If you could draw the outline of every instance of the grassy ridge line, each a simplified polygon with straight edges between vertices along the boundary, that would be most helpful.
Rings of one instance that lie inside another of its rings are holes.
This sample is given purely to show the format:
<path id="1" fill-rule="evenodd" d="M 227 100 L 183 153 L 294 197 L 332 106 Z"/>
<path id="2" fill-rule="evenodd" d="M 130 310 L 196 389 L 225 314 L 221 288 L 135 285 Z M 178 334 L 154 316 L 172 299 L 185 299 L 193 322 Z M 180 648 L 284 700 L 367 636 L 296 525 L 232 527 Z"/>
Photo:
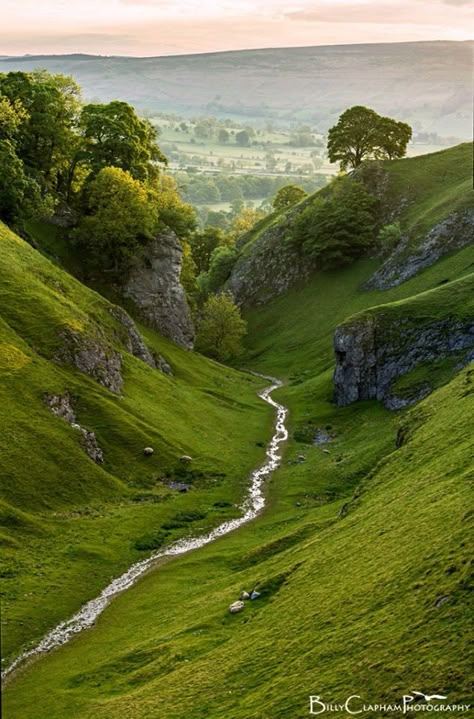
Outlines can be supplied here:
<path id="1" fill-rule="evenodd" d="M 239 512 L 235 505 L 243 494 L 250 471 L 261 459 L 265 451 L 255 444 L 268 440 L 273 414 L 256 396 L 261 381 L 185 351 L 149 330 L 145 332 L 149 348 L 164 355 L 176 374 L 170 378 L 124 352 L 124 395 L 117 397 L 86 375 L 50 361 L 58 346 L 58 334 L 67 326 L 83 332 L 99 332 L 113 347 L 121 350 L 107 301 L 55 266 L 4 227 L 0 227 L 0 405 L 0 441 L 2 448 L 2 555 L 3 655 L 7 659 L 27 641 L 34 641 L 99 591 L 108 581 L 144 555 L 135 544 L 151 546 L 214 525 Z M 45 393 L 61 394 L 67 390 L 73 398 L 79 423 L 94 431 L 106 457 L 104 466 L 96 465 L 83 453 L 76 430 L 50 413 L 43 400 Z M 187 481 L 194 489 L 185 496 L 168 489 L 162 479 Z M 184 470 L 179 457 L 186 453 L 194 458 L 190 471 Z M 156 449 L 152 458 L 144 458 L 142 449 L 149 444 Z"/>

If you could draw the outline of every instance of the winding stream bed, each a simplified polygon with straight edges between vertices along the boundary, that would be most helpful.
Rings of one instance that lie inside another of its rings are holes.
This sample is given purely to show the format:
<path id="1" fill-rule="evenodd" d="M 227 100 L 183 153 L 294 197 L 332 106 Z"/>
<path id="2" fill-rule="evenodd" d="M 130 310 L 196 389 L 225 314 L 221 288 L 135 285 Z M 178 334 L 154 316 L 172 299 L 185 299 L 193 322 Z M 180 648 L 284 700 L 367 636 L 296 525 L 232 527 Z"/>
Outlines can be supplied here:
<path id="1" fill-rule="evenodd" d="M 272 392 L 283 384 L 274 378 L 258 374 L 261 378 L 270 380 L 272 384 L 259 393 L 259 397 L 276 409 L 276 416 L 273 436 L 266 450 L 266 459 L 263 465 L 252 472 L 248 492 L 241 505 L 241 517 L 224 522 L 205 534 L 195 537 L 181 539 L 161 550 L 154 553 L 147 558 L 132 565 L 127 571 L 104 588 L 100 595 L 86 603 L 73 617 L 62 622 L 44 637 L 38 645 L 24 652 L 4 671 L 3 676 L 8 676 L 26 660 L 36 655 L 47 652 L 66 643 L 78 633 L 93 626 L 98 617 L 116 596 L 129 588 L 161 558 L 184 554 L 204 546 L 229 533 L 254 519 L 265 507 L 264 482 L 281 463 L 281 454 L 278 446 L 289 437 L 285 422 L 288 410 L 271 398 Z"/>

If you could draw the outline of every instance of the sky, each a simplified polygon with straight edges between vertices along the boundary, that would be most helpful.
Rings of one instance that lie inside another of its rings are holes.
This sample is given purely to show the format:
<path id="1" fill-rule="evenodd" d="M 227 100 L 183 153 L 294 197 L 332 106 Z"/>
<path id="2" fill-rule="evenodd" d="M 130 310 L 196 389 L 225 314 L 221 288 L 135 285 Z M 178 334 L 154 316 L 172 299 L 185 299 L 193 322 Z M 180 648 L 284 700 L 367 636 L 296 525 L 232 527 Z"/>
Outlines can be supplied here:
<path id="1" fill-rule="evenodd" d="M 0 55 L 55 54 L 78 52 L 105 55 L 151 56 L 253 48 L 431 40 L 465 40 L 474 37 L 474 0 L 295 0 L 2 0 L 0 36 Z"/>

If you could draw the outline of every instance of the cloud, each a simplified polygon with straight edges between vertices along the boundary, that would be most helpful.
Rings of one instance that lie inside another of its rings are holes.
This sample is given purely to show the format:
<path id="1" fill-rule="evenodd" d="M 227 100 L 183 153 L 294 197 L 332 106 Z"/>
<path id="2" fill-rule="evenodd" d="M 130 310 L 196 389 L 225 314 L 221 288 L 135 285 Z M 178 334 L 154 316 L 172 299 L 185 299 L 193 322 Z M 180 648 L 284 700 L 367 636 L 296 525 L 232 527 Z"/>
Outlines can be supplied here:
<path id="1" fill-rule="evenodd" d="M 472 0 L 441 0 L 436 4 L 422 0 L 416 3 L 412 0 L 407 2 L 384 2 L 379 0 L 360 3 L 345 2 L 341 4 L 321 5 L 316 10 L 314 7 L 296 11 L 290 11 L 285 14 L 286 19 L 299 22 L 318 23 L 378 24 L 415 25 L 442 25 L 452 19 L 452 12 L 445 7 L 446 4 L 452 5 L 467 6 L 472 4 Z"/>

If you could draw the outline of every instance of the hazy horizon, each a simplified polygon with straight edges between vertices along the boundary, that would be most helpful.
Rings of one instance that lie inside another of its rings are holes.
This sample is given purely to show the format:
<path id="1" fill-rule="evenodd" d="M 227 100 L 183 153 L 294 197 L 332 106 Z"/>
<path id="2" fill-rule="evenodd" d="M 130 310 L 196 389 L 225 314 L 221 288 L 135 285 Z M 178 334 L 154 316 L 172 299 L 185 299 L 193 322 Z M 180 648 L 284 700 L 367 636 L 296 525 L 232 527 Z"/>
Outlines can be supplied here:
<path id="1" fill-rule="evenodd" d="M 283 0 L 221 0 L 218 5 L 212 0 L 104 0 L 99 4 L 94 0 L 44 0 L 39 4 L 34 0 L 4 0 L 2 12 L 2 31 L 0 35 L 0 54 L 6 56 L 80 54 L 144 57 L 208 53 L 237 50 L 430 41 L 471 41 L 474 22 L 474 9 L 470 0 L 315 0 L 302 0 L 296 3 Z"/>

